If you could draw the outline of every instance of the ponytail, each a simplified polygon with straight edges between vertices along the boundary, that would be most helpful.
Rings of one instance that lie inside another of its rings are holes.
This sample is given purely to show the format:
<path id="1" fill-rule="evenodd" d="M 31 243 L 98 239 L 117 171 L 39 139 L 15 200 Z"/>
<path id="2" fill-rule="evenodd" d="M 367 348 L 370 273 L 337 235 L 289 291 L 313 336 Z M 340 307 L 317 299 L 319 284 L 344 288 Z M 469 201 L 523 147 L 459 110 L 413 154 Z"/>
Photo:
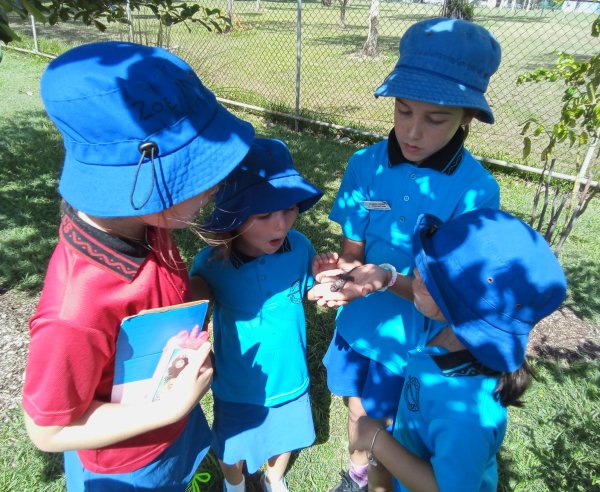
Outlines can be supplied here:
<path id="1" fill-rule="evenodd" d="M 526 360 L 521 367 L 514 372 L 506 373 L 502 373 L 495 390 L 495 396 L 500 402 L 502 406 L 506 407 L 511 406 L 521 407 L 525 404 L 520 398 L 524 393 L 530 384 L 530 376 L 534 378 L 534 373 Z"/>

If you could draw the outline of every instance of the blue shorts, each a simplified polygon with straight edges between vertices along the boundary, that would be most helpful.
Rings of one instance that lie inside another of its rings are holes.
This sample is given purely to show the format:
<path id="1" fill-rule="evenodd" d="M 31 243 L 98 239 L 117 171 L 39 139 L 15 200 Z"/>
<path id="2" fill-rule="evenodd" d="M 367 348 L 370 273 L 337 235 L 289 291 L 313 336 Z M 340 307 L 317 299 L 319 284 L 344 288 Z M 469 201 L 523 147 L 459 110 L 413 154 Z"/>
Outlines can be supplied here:
<path id="1" fill-rule="evenodd" d="M 375 418 L 395 418 L 404 382 L 404 378 L 391 371 L 385 366 L 355 351 L 338 333 L 336 329 L 331 343 L 323 359 L 324 364 L 327 370 L 327 382 L 329 390 L 335 395 L 347 397 L 359 397 L 368 416 Z"/>
<path id="2" fill-rule="evenodd" d="M 106 474 L 96 473 L 86 470 L 82 465 L 76 451 L 68 451 L 64 453 L 64 465 L 68 492 L 117 492 L 150 491 L 169 492 L 184 491 L 208 451 L 211 437 L 210 429 L 202 411 L 199 406 L 190 414 L 188 423 L 179 438 L 154 460 L 146 466 L 129 473 Z"/>
<path id="3" fill-rule="evenodd" d="M 213 449 L 217 457 L 226 464 L 232 465 L 243 459 L 246 463 L 247 469 L 250 474 L 255 472 L 271 457 L 287 452 L 307 447 L 313 444 L 316 436 L 313 421 L 309 395 L 308 391 L 294 400 L 272 407 L 223 401 L 214 396 Z"/>

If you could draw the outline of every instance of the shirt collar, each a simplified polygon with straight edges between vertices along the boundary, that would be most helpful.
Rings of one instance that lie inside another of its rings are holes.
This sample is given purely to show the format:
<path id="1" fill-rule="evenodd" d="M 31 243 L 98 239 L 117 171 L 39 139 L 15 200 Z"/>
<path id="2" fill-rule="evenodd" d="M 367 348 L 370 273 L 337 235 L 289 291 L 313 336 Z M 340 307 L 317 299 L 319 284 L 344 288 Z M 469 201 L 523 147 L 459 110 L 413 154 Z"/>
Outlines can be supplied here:
<path id="1" fill-rule="evenodd" d="M 230 256 L 230 260 L 234 268 L 238 269 L 247 263 L 248 263 L 258 258 L 256 257 L 252 257 L 244 254 L 238 251 L 233 247 Z M 282 245 L 274 254 L 279 254 L 291 251 L 292 250 L 291 243 L 286 235 L 286 237 Z"/>
<path id="2" fill-rule="evenodd" d="M 82 220 L 71 207 L 66 206 L 61 224 L 60 234 L 69 245 L 83 255 L 101 267 L 111 271 L 131 282 L 148 255 L 151 246 L 146 242 L 134 241 L 114 236 L 93 227 Z"/>
<path id="3" fill-rule="evenodd" d="M 467 350 L 461 350 L 453 352 L 449 352 L 445 354 L 433 355 L 432 358 L 438 367 L 446 377 L 474 376 L 478 375 L 493 376 L 498 376 L 500 373 L 486 367 L 482 364 Z"/>
<path id="4" fill-rule="evenodd" d="M 391 130 L 388 139 L 388 161 L 390 167 L 406 163 L 410 163 L 422 168 L 429 168 L 448 175 L 453 174 L 458 167 L 462 159 L 464 151 L 464 130 L 460 126 L 459 128 L 448 144 L 419 164 L 412 163 L 405 158 L 396 137 L 394 129 Z"/>

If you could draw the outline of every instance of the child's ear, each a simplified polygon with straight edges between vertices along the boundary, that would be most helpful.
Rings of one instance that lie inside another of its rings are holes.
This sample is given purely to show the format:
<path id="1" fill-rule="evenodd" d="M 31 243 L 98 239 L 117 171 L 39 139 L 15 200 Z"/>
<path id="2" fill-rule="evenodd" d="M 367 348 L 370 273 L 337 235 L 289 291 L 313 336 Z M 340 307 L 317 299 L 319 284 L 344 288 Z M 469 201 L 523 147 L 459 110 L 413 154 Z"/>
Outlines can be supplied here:
<path id="1" fill-rule="evenodd" d="M 477 111 L 470 109 L 465 109 L 464 115 L 461 124 L 464 126 L 468 126 L 476 115 Z"/>

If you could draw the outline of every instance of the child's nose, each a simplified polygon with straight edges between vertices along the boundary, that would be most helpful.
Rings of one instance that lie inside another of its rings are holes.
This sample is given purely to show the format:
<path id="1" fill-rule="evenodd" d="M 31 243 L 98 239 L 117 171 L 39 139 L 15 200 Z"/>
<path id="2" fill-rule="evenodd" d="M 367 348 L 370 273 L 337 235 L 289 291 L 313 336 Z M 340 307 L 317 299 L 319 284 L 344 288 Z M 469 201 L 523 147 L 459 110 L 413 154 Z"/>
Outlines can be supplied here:
<path id="1" fill-rule="evenodd" d="M 278 211 L 274 213 L 273 212 L 272 217 L 273 222 L 276 230 L 281 230 L 285 228 L 286 227 L 285 218 L 283 211 Z"/>
<path id="2" fill-rule="evenodd" d="M 409 128 L 409 136 L 410 138 L 415 140 L 420 138 L 422 134 L 422 130 L 420 122 L 414 120 Z"/>

